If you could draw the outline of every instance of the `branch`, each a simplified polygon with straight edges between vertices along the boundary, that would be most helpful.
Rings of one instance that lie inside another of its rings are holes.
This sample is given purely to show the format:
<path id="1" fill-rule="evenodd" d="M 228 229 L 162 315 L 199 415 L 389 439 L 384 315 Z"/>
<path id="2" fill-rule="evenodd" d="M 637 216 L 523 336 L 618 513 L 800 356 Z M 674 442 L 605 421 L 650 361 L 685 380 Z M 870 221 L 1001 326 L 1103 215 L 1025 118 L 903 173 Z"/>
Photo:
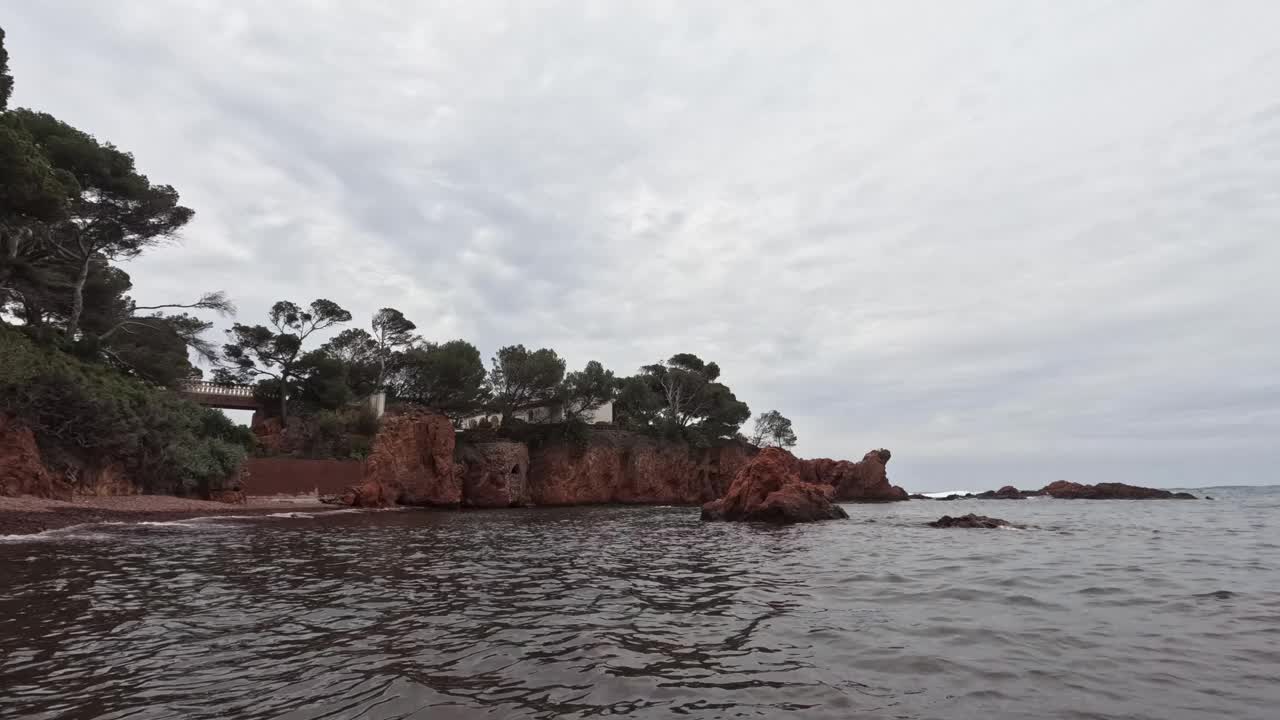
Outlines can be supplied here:
<path id="1" fill-rule="evenodd" d="M 236 312 L 236 308 L 233 302 L 229 299 L 224 291 L 215 291 L 203 294 L 196 302 L 188 304 L 164 304 L 153 306 L 134 306 L 134 310 L 185 309 L 208 309 L 213 310 L 224 316 L 233 316 Z"/>

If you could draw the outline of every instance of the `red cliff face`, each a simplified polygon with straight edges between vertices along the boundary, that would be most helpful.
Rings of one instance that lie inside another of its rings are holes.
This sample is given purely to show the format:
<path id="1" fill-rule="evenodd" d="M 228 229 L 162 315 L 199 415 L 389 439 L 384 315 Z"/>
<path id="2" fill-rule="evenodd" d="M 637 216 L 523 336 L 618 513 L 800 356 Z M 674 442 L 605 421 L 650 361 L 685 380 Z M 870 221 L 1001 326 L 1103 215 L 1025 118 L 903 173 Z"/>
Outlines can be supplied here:
<path id="1" fill-rule="evenodd" d="M 702 516 L 703 520 L 719 520 L 788 523 L 847 518 L 847 513 L 831 501 L 835 490 L 833 485 L 807 482 L 801 478 L 812 470 L 807 463 L 796 458 L 788 452 L 779 448 L 766 448 L 737 472 L 724 498 L 703 505 Z"/>
<path id="2" fill-rule="evenodd" d="M 722 495 L 734 474 L 748 460 L 750 449 L 737 444 L 707 449 L 691 448 L 684 444 L 659 441 L 627 433 L 596 433 L 585 449 L 563 444 L 548 445 L 531 452 L 528 484 L 530 499 L 536 505 L 563 505 L 617 503 L 653 504 L 698 504 Z"/>
<path id="3" fill-rule="evenodd" d="M 908 492 L 888 482 L 886 466 L 891 456 L 890 450 L 882 449 L 869 451 L 859 462 L 839 461 L 823 458 L 803 461 L 802 478 L 808 482 L 828 485 L 834 488 L 835 500 L 845 502 L 879 502 L 908 500 Z"/>
<path id="4" fill-rule="evenodd" d="M 59 478 L 45 465 L 33 434 L 29 429 L 18 425 L 4 415 L 0 415 L 0 496 L 27 495 L 49 498 L 71 499 L 71 486 Z"/>
<path id="5" fill-rule="evenodd" d="M 459 507 L 463 499 L 461 474 L 454 462 L 455 434 L 451 423 L 445 415 L 425 412 L 418 412 L 385 417 L 366 462 L 361 483 L 348 490 L 350 504 L 365 507 L 392 504 Z"/>
<path id="6" fill-rule="evenodd" d="M 526 444 L 509 441 L 497 441 L 461 445 L 458 449 L 463 469 L 463 503 L 469 507 L 492 508 L 522 506 L 529 503 L 527 483 L 529 467 L 529 452 Z"/>

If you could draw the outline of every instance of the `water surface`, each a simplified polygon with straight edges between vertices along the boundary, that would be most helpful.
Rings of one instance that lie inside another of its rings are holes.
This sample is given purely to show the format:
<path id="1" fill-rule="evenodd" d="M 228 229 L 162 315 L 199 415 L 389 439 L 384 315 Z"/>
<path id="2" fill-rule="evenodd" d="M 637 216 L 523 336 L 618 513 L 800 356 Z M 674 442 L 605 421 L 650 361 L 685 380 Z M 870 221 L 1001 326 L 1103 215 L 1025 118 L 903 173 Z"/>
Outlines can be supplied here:
<path id="1" fill-rule="evenodd" d="M 701 523 L 691 508 L 614 507 L 449 513 L 387 512 L 88 527 L 0 544 L 0 718 L 370 718 L 775 718 L 1275 718 L 1280 700 L 1280 493 L 1222 490 L 1216 502 L 971 501 L 849 505 L 850 521 L 781 528 Z M 1027 530 L 934 530 L 921 522 L 971 510 L 1035 526 Z"/>

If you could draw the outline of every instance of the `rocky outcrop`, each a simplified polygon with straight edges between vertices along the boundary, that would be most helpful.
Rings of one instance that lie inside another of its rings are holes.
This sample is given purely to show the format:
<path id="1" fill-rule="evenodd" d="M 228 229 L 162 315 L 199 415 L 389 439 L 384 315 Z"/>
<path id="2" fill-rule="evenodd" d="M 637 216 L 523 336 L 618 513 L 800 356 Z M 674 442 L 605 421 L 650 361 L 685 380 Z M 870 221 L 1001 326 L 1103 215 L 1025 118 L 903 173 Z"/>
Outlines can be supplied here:
<path id="1" fill-rule="evenodd" d="M 665 442 L 633 434 L 613 431 L 593 433 L 585 448 L 565 443 L 548 444 L 531 451 L 528 481 L 529 499 L 535 505 L 566 505 L 616 503 L 637 504 L 699 504 L 723 495 L 735 473 L 750 457 L 752 449 L 739 444 L 703 449 L 692 448 L 682 443 Z"/>
<path id="2" fill-rule="evenodd" d="M 463 469 L 463 504 L 470 507 L 495 508 L 522 506 L 529 503 L 528 483 L 529 451 L 525 444 L 511 441 L 497 441 L 462 445 L 458 449 Z"/>
<path id="3" fill-rule="evenodd" d="M 939 528 L 967 528 L 990 529 L 1005 527 L 1020 527 L 1001 519 L 978 515 L 970 513 L 966 515 L 957 517 L 945 516 L 936 521 L 928 523 L 929 526 Z"/>
<path id="4" fill-rule="evenodd" d="M 1003 499 L 1018 500 L 1025 499 L 1024 494 L 1015 487 L 1006 485 L 995 491 L 987 491 L 973 496 L 979 499 Z"/>
<path id="5" fill-rule="evenodd" d="M 781 448 L 766 448 L 738 471 L 724 497 L 703 505 L 702 520 L 752 521 L 756 522 L 791 523 L 847 518 L 847 513 L 832 501 L 835 490 L 833 485 L 808 482 L 802 479 L 808 466 Z"/>
<path id="6" fill-rule="evenodd" d="M 361 483 L 347 489 L 342 495 L 347 504 L 363 507 L 385 506 L 390 504 L 457 507 L 463 500 L 461 473 L 454 460 L 455 432 L 449 419 L 442 414 L 420 411 L 385 417 L 370 454 L 366 460 Z"/>
<path id="7" fill-rule="evenodd" d="M 1060 499 L 1195 499 L 1195 496 L 1188 493 L 1176 493 L 1166 490 L 1136 486 L 1120 483 L 1101 483 L 1094 485 L 1087 485 L 1061 480 L 1045 486 L 1039 493 Z"/>
<path id="8" fill-rule="evenodd" d="M 0 496 L 30 495 L 47 498 L 70 499 L 72 492 L 70 484 L 60 478 L 46 466 L 31 430 L 18 424 L 4 415 L 0 415 Z"/>
<path id="9" fill-rule="evenodd" d="M 807 482 L 833 486 L 835 500 L 845 502 L 884 502 L 910 499 L 905 489 L 891 485 L 888 480 L 886 467 L 892 453 L 886 449 L 878 449 L 867 452 L 861 461 L 856 462 L 831 460 L 825 458 L 801 461 L 803 465 L 802 478 Z"/>

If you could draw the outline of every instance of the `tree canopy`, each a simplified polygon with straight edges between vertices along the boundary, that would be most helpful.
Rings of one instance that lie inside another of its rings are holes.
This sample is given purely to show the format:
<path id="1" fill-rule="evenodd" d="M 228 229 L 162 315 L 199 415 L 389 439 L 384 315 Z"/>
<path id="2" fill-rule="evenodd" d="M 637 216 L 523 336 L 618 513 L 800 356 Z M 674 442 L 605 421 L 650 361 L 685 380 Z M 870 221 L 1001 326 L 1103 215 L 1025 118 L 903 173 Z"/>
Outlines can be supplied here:
<path id="1" fill-rule="evenodd" d="M 717 381 L 720 375 L 720 366 L 689 353 L 678 353 L 666 361 L 642 367 L 639 374 L 620 381 L 615 409 L 622 424 L 633 429 L 683 437 L 698 444 L 733 436 L 750 415 L 748 406 L 737 399 L 727 386 Z"/>
<path id="2" fill-rule="evenodd" d="M 425 343 L 409 349 L 398 356 L 395 369 L 388 378 L 391 394 L 398 399 L 433 407 L 455 416 L 483 407 L 490 400 L 489 390 L 486 384 L 487 376 L 479 350 L 469 342 L 460 339 L 441 343 Z"/>
<path id="3" fill-rule="evenodd" d="M 546 348 L 530 351 L 521 344 L 501 348 L 493 358 L 488 378 L 488 384 L 495 407 L 502 412 L 504 421 L 510 420 L 514 410 L 532 403 L 554 400 L 565 373 L 566 363 L 554 350 Z"/>
<path id="4" fill-rule="evenodd" d="M 278 301 L 272 307 L 268 316 L 270 326 L 235 324 L 227 333 L 231 341 L 223 346 L 223 354 L 231 366 L 218 374 L 219 380 L 247 382 L 258 377 L 270 377 L 278 382 L 280 415 L 287 423 L 288 415 L 288 401 L 292 381 L 300 377 L 302 350 L 307 339 L 315 333 L 351 320 L 352 314 L 328 299 L 316 299 L 305 309 L 290 301 Z"/>
<path id="5" fill-rule="evenodd" d="M 762 447 L 770 446 L 786 448 L 793 447 L 797 442 L 797 438 L 792 426 L 792 422 L 775 409 L 757 416 L 750 441 L 755 445 Z"/>

